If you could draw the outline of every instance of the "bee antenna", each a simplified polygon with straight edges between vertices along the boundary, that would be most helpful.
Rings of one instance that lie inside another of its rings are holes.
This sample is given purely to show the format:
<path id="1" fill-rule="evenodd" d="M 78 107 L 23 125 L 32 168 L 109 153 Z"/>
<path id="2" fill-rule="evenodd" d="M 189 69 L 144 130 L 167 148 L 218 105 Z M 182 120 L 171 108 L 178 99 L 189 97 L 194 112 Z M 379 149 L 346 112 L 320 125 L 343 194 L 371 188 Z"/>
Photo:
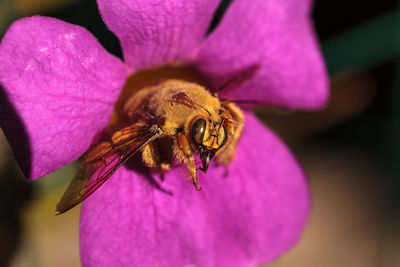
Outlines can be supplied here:
<path id="1" fill-rule="evenodd" d="M 241 70 L 238 74 L 234 76 L 229 79 L 214 91 L 214 95 L 223 90 L 226 90 L 236 88 L 240 86 L 251 78 L 254 77 L 257 72 L 260 68 L 260 64 L 255 64 L 248 67 L 246 68 Z"/>

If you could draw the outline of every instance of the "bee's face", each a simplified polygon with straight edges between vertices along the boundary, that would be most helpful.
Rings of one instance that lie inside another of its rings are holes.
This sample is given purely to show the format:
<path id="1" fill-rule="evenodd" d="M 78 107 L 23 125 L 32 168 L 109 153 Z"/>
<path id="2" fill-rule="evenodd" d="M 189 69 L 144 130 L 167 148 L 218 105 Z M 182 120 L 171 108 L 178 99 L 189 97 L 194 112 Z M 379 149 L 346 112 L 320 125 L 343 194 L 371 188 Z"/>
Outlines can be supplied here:
<path id="1" fill-rule="evenodd" d="M 214 156 L 216 152 L 224 146 L 227 140 L 228 135 L 226 130 L 223 124 L 223 119 L 219 122 L 214 122 L 205 118 L 195 118 L 191 128 L 191 137 L 193 142 L 199 151 L 203 166 L 202 171 L 206 172 L 210 161 Z"/>

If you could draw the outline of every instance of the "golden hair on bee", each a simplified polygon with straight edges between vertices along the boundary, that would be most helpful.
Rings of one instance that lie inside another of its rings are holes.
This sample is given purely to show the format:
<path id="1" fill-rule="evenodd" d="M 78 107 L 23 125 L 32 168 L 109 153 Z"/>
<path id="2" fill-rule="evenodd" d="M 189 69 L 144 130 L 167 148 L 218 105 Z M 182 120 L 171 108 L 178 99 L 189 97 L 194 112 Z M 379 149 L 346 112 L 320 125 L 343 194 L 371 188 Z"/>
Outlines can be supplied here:
<path id="1" fill-rule="evenodd" d="M 136 153 L 141 153 L 144 165 L 163 171 L 168 171 L 174 158 L 188 169 L 188 176 L 197 190 L 201 189 L 197 177 L 195 155 L 199 155 L 202 165 L 198 169 L 206 173 L 211 160 L 215 159 L 218 164 L 228 165 L 234 157 L 236 146 L 241 135 L 244 120 L 242 112 L 236 105 L 228 101 L 221 101 L 216 95 L 211 93 L 204 87 L 198 84 L 181 80 L 170 79 L 155 85 L 145 87 L 130 96 L 120 108 L 121 119 L 129 126 L 118 129 L 106 140 L 92 147 L 83 158 L 80 171 L 72 181 L 56 208 L 59 214 L 70 209 L 85 199 L 107 180 L 117 169 Z"/>

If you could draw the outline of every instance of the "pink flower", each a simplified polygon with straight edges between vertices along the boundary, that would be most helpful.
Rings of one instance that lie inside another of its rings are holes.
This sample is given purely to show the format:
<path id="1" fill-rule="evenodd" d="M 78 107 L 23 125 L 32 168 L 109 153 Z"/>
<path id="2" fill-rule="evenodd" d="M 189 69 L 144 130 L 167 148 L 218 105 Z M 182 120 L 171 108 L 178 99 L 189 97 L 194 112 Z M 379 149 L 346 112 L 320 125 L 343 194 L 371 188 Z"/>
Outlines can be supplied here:
<path id="1" fill-rule="evenodd" d="M 263 101 L 290 108 L 311 109 L 323 106 L 328 98 L 327 77 L 310 19 L 310 0 L 234 0 L 219 25 L 209 36 L 205 35 L 219 1 L 215 0 L 116 0 L 112 1 L 98 0 L 99 9 L 103 19 L 109 28 L 120 40 L 124 56 L 124 62 L 104 50 L 93 36 L 85 29 L 51 18 L 36 16 L 15 21 L 0 43 L 0 122 L 26 177 L 33 179 L 43 176 L 75 160 L 88 149 L 93 139 L 108 123 L 115 103 L 129 75 L 139 70 L 176 63 L 193 65 L 214 85 L 222 83 L 227 77 L 248 66 L 260 64 L 259 72 L 243 87 L 219 95 L 227 98 Z M 192 188 L 181 168 L 175 168 L 168 172 L 160 185 L 174 194 L 168 194 L 156 188 L 146 178 L 146 174 L 135 172 L 123 166 L 98 190 L 83 203 L 80 226 L 81 259 L 84 266 L 250 266 L 271 261 L 287 250 L 299 238 L 309 212 L 309 197 L 303 171 L 284 144 L 249 112 L 245 112 L 246 122 L 235 160 L 229 167 L 229 177 L 224 178 L 224 168 L 211 165 L 207 173 L 199 177 L 203 190 L 199 192 Z M 158 182 L 158 175 L 152 174 Z"/>

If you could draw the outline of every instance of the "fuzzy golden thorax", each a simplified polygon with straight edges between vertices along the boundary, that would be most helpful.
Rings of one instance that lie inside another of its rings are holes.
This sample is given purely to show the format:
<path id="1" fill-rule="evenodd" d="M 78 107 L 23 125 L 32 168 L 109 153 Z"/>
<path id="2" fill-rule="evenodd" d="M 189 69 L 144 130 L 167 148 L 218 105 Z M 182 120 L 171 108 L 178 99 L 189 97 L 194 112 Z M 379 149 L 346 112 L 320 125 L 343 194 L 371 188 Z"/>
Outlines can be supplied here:
<path id="1" fill-rule="evenodd" d="M 221 154 L 225 145 L 235 145 L 240 134 L 243 117 L 239 109 L 231 103 L 222 103 L 217 96 L 212 95 L 206 88 L 197 84 L 180 80 L 168 80 L 156 85 L 146 87 L 138 91 L 129 98 L 123 106 L 122 111 L 129 123 L 142 123 L 151 125 L 156 124 L 160 127 L 163 136 L 174 137 L 176 141 L 174 148 L 174 156 L 183 163 L 189 165 L 194 165 L 188 169 L 191 169 L 191 178 L 196 179 L 194 163 L 192 164 L 188 158 L 192 158 L 192 152 L 199 153 L 203 165 L 200 169 L 206 172 L 210 161 L 213 157 Z M 150 166 L 160 166 L 161 164 L 155 156 L 158 154 L 154 145 L 150 145 L 144 149 L 143 158 L 145 163 Z M 230 161 L 233 156 L 234 149 L 228 149 L 230 155 L 220 158 L 219 162 L 226 164 Z M 165 161 L 160 169 L 167 169 L 170 167 Z"/>

